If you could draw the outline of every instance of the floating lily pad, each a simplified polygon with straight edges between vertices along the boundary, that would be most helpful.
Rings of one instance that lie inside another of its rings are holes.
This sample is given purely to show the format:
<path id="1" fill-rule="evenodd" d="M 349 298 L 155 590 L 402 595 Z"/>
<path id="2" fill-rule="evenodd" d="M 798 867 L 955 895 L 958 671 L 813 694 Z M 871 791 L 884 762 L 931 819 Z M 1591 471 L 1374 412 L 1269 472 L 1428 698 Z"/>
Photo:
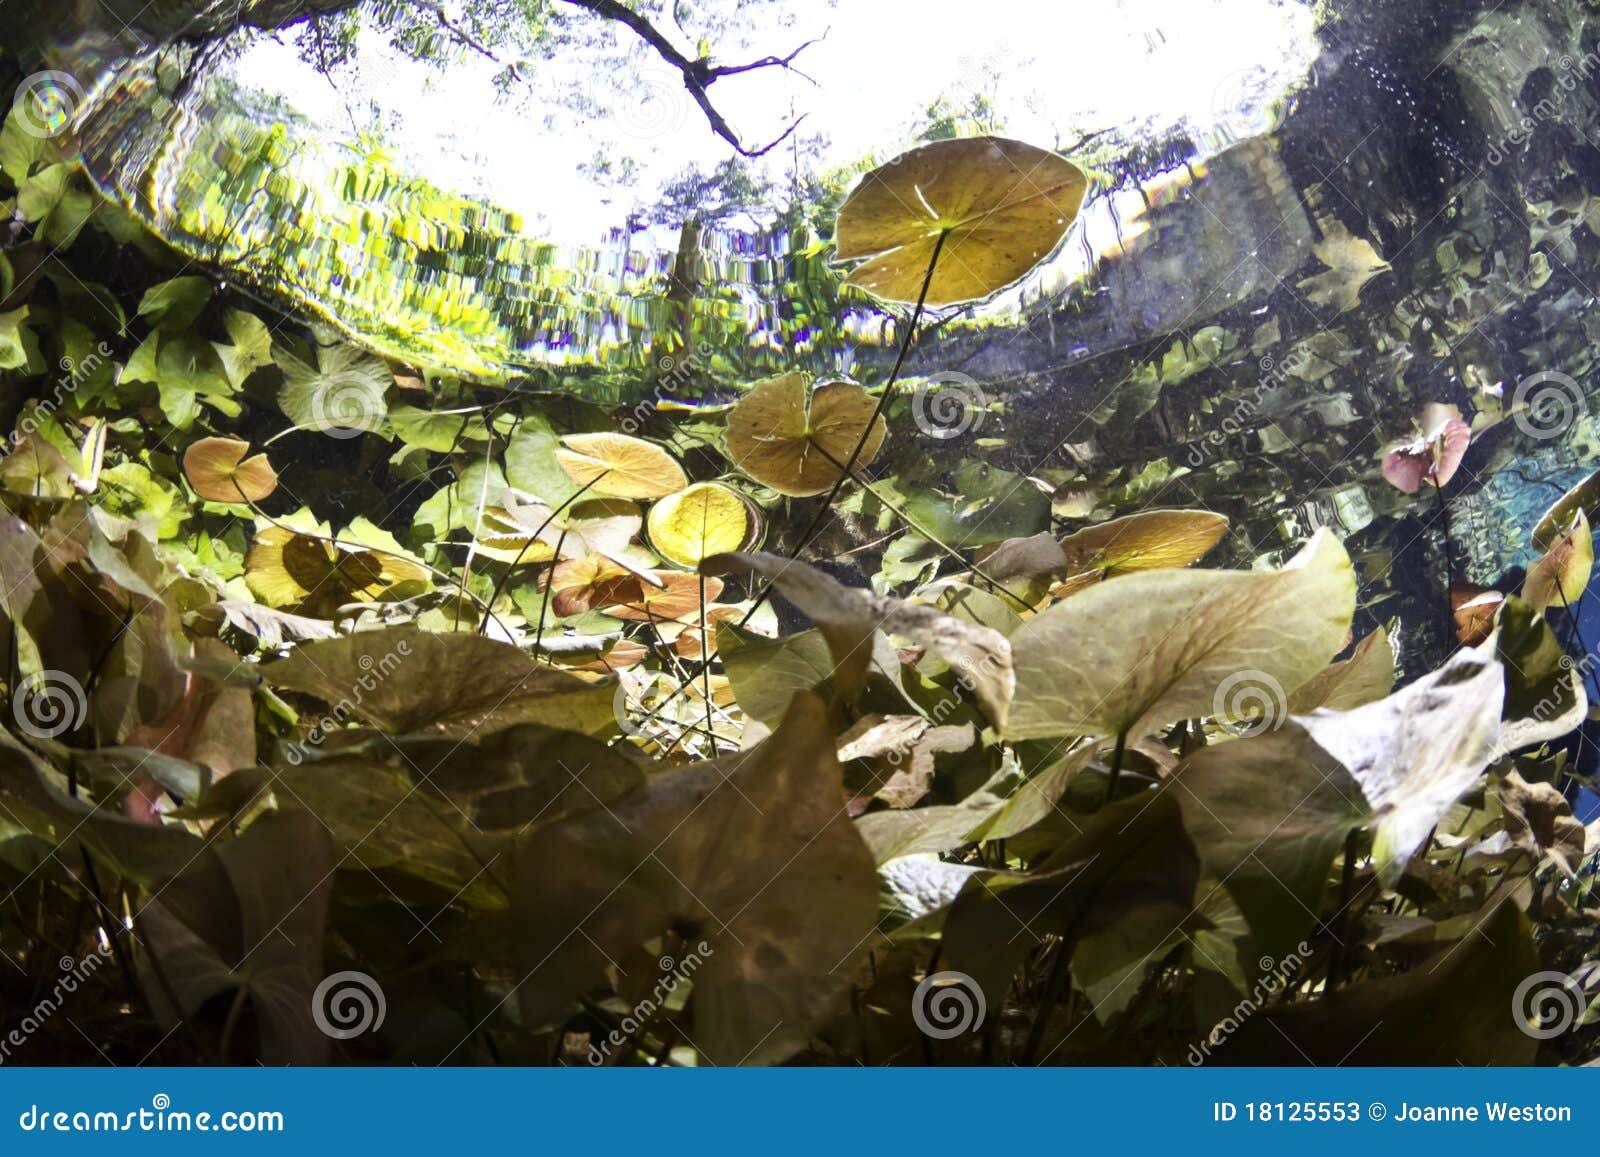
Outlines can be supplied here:
<path id="1" fill-rule="evenodd" d="M 753 521 L 748 500 L 730 488 L 714 483 L 699 483 L 661 500 L 651 507 L 648 519 L 649 538 L 657 552 L 670 561 L 692 568 L 711 555 L 742 549 L 749 539 Z"/>
<path id="2" fill-rule="evenodd" d="M 788 496 L 801 497 L 823 493 L 833 486 L 862 436 L 867 435 L 855 465 L 862 469 L 875 459 L 887 432 L 882 419 L 873 420 L 877 402 L 858 384 L 838 382 L 818 386 L 808 395 L 803 377 L 795 372 L 757 383 L 729 413 L 726 439 L 729 456 L 738 468 L 758 482 Z"/>
<path id="3" fill-rule="evenodd" d="M 926 281 L 926 305 L 939 306 L 985 298 L 1024 276 L 1055 249 L 1079 213 L 1088 183 L 1082 170 L 1059 155 L 1024 143 L 994 136 L 939 141 L 910 151 L 865 175 L 838 210 L 835 256 L 841 260 L 868 259 L 845 280 L 889 302 L 916 303 Z M 928 275 L 937 248 L 937 267 Z"/>

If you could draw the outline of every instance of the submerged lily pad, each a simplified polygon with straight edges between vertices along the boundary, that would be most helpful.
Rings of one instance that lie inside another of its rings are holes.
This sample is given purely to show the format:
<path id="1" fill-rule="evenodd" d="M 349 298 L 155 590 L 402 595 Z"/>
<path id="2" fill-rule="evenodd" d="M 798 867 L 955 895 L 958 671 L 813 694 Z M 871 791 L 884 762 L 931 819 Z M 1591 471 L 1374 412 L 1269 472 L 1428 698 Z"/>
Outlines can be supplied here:
<path id="1" fill-rule="evenodd" d="M 555 458 L 573 482 L 580 486 L 589 485 L 591 493 L 601 496 L 635 499 L 659 498 L 680 491 L 688 484 L 682 468 L 666 450 L 656 444 L 620 433 L 571 434 L 562 440 L 563 446 L 555 451 Z"/>
<path id="2" fill-rule="evenodd" d="M 196 493 L 204 500 L 227 503 L 244 503 L 260 501 L 275 492 L 279 479 L 264 452 L 247 458 L 249 444 L 238 439 L 211 437 L 198 440 L 189 446 L 184 455 L 184 472 Z"/>
<path id="3" fill-rule="evenodd" d="M 1275 702 L 1281 715 L 1288 693 L 1314 676 L 1342 646 L 1354 611 L 1356 583 L 1348 556 L 1336 539 L 1323 530 L 1283 569 L 1275 572 L 1153 570 L 1105 583 L 1061 602 L 1024 625 L 1013 637 L 1018 690 L 1006 729 L 1013 738 L 1043 738 L 1077 734 L 1138 738 L 1176 720 L 1205 716 L 1230 717 L 1228 688 L 1243 681 Z"/>

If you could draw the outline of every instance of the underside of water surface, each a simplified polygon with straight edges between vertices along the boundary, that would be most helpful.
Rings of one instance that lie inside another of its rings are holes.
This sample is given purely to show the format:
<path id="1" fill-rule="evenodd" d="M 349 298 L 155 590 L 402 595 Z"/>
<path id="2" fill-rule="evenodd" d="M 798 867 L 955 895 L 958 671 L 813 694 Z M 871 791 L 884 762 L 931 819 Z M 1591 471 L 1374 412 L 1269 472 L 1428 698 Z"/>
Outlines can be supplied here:
<path id="1" fill-rule="evenodd" d="M 1556 370 L 1588 389 L 1595 326 L 1593 146 L 1595 13 L 1581 3 L 1314 6 L 1276 0 L 1187 5 L 1149 1 L 1083 20 L 1008 13 L 954 42 L 924 5 L 878 4 L 870 22 L 851 6 L 710 6 L 682 30 L 719 33 L 718 60 L 795 59 L 717 80 L 715 125 L 662 56 L 581 6 L 471 8 L 472 24 L 395 4 L 328 5 L 322 22 L 304 24 L 308 6 L 155 4 L 122 19 L 101 6 L 37 5 L 22 59 L 62 70 L 81 88 L 80 161 L 97 186 L 197 264 L 428 373 L 619 404 L 725 402 L 750 381 L 789 369 L 882 382 L 905 318 L 842 284 L 829 250 L 832 211 L 857 175 L 915 140 L 991 128 L 1058 147 L 1092 174 L 1082 223 L 1050 261 L 990 302 L 936 313 L 908 358 L 908 381 L 956 372 L 977 381 L 993 404 L 972 461 L 1057 482 L 1058 505 L 1103 517 L 1150 498 L 1209 505 L 1237 517 L 1239 556 L 1266 556 L 1323 524 L 1391 556 L 1390 581 L 1429 587 L 1442 539 L 1378 480 L 1379 453 L 1430 400 L 1457 405 L 1487 429 L 1467 461 L 1476 485 L 1455 504 L 1453 532 L 1482 583 L 1527 560 L 1526 527 L 1591 456 L 1596 431 L 1586 413 L 1546 440 L 1501 420 L 1520 380 Z M 944 463 L 976 438 L 936 446 Z"/>
<path id="2" fill-rule="evenodd" d="M 69 941 L 130 939 L 126 981 L 86 1035 L 135 1060 L 181 1019 L 220 1060 L 592 1063 L 615 1020 L 630 1063 L 934 1063 L 939 1035 L 909 1001 L 966 950 L 1005 1023 L 947 1047 L 962 1063 L 1176 1063 L 1264 975 L 1295 980 L 1262 1000 L 1310 1049 L 1354 1007 L 1408 1012 L 1360 1056 L 1370 1063 L 1582 1062 L 1600 1045 L 1595 731 L 1591 520 L 1600 516 L 1600 2 L 1591 0 L 240 0 L 5 0 L 0 51 L 0 316 L 0 716 L 0 950 L 53 965 L 54 943 L 11 918 L 5 887 L 43 889 L 28 918 Z M 255 990 L 238 952 L 263 871 L 310 872 L 301 950 Z M 343 1043 L 300 990 L 319 976 L 381 978 L 410 1037 Z M 1502 1013 L 1520 977 L 1576 984 L 1582 1030 L 1555 1042 Z M 706 944 L 707 973 L 639 1020 L 628 967 L 673 971 Z M 1427 1053 L 1417 1017 L 1464 991 L 1482 998 L 1451 1053 Z M 990 899 L 1006 894 L 1058 920 L 1013 954 Z M 50 676 L 70 725 L 27 723 Z M 1245 1033 L 1251 1058 L 1285 1059 L 1277 1036 Z M 79 1047 L 58 1025 L 39 1034 L 57 1060 Z M 154 963 L 195 963 L 172 992 Z M 758 817 L 721 812 L 731 784 Z"/>

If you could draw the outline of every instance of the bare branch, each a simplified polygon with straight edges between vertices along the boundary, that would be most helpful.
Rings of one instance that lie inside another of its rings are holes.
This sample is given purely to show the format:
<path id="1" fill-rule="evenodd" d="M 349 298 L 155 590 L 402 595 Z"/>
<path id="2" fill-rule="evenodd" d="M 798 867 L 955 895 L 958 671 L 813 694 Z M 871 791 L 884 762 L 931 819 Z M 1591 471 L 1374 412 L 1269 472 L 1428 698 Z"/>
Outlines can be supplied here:
<path id="1" fill-rule="evenodd" d="M 615 20 L 629 27 L 665 61 L 680 72 L 686 89 L 704 114 L 711 128 L 740 154 L 752 158 L 765 154 L 790 137 L 804 120 L 804 116 L 795 119 L 777 138 L 759 147 L 747 147 L 733 128 L 712 102 L 708 92 L 709 86 L 722 77 L 769 67 L 779 67 L 804 75 L 792 67 L 794 59 L 807 47 L 821 39 L 817 38 L 802 44 L 786 57 L 771 56 L 740 65 L 714 66 L 706 59 L 691 59 L 682 52 L 644 16 L 616 0 L 562 0 L 567 3 L 607 19 Z"/>

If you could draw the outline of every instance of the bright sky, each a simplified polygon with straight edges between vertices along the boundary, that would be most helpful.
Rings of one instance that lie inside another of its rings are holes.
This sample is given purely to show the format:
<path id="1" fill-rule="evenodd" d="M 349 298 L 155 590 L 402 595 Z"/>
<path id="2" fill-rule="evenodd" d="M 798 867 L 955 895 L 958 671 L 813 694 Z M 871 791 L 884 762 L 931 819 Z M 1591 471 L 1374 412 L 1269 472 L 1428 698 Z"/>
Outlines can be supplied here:
<path id="1" fill-rule="evenodd" d="M 1296 0 L 838 0 L 836 5 L 794 0 L 787 11 L 800 14 L 790 27 L 749 28 L 750 51 L 727 52 L 729 59 L 787 53 L 805 39 L 829 31 L 796 62 L 817 84 L 773 68 L 724 79 L 710 90 L 716 103 L 747 143 L 765 143 L 801 112 L 808 115 L 802 130 L 829 138 L 822 164 L 849 163 L 874 150 L 886 157 L 908 142 L 919 113 L 941 92 L 959 101 L 975 88 L 996 99 L 1007 135 L 1048 147 L 1106 127 L 1184 128 L 1215 147 L 1266 129 L 1272 99 L 1302 81 L 1315 54 L 1310 10 Z M 489 83 L 496 66 L 476 58 L 440 73 L 404 59 L 369 32 L 360 41 L 358 79 L 333 87 L 300 60 L 294 45 L 262 39 L 235 68 L 243 85 L 277 94 L 337 135 L 378 123 L 393 155 L 439 184 L 480 193 L 528 218 L 530 232 L 561 242 L 592 243 L 623 221 L 635 196 L 648 203 L 666 180 L 694 161 L 707 170 L 730 154 L 670 71 L 641 46 L 632 54 L 632 74 L 561 55 L 540 67 L 534 94 L 519 100 L 499 96 Z M 610 115 L 588 120 L 560 110 L 547 121 L 537 90 L 542 86 L 593 91 L 613 107 Z M 640 176 L 637 188 L 614 197 L 578 170 L 598 153 L 635 160 Z M 780 177 L 790 161 L 785 147 L 765 160 Z"/>

